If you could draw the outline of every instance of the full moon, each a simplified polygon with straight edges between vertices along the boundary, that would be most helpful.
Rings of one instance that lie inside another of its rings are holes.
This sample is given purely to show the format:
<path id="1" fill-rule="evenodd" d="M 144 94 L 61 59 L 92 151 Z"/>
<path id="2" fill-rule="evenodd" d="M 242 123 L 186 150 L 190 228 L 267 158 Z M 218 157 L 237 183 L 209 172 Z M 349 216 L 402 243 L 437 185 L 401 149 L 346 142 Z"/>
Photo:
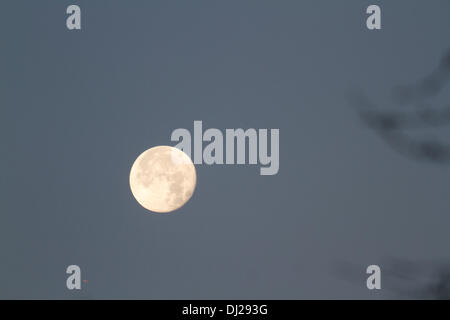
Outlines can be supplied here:
<path id="1" fill-rule="evenodd" d="M 153 212 L 164 213 L 170 212 L 178 209 L 184 205 L 192 196 L 196 185 L 196 170 L 189 156 L 182 151 L 176 148 L 168 146 L 158 146 L 147 150 L 138 156 L 131 168 L 129 180 L 131 191 L 137 202 L 145 208 Z"/>

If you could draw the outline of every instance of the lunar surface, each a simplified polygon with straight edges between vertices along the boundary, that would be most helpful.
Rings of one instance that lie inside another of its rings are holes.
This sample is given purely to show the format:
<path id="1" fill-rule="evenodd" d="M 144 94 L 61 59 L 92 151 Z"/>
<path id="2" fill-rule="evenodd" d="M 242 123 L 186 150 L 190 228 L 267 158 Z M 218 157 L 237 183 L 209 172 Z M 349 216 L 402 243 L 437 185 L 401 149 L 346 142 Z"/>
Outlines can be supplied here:
<path id="1" fill-rule="evenodd" d="M 183 206 L 192 197 L 196 184 L 196 170 L 190 158 L 182 151 L 176 148 L 168 146 L 158 146 L 147 150 L 140 155 L 135 161 L 131 169 L 129 179 L 131 191 L 137 202 L 145 208 L 153 212 L 164 213 L 176 210 Z"/>

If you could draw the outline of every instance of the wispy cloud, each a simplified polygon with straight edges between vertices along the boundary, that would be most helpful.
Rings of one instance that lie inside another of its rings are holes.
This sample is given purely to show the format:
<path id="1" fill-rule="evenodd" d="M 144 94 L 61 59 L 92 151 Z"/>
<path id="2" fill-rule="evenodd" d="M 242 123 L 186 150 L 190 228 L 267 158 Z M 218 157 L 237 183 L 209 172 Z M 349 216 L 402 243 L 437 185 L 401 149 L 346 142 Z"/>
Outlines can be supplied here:
<path id="1" fill-rule="evenodd" d="M 450 164 L 450 143 L 436 139 L 416 138 L 413 132 L 418 129 L 430 129 L 450 125 L 450 104 L 442 107 L 437 107 L 427 104 L 425 100 L 439 93 L 450 80 L 450 51 L 444 54 L 438 67 L 428 75 L 414 84 L 395 87 L 392 92 L 392 101 L 388 101 L 382 108 L 368 98 L 362 90 L 354 90 L 347 95 L 348 101 L 357 111 L 363 122 L 374 131 L 394 149 L 404 155 L 420 160 L 424 160 L 442 164 Z M 409 105 L 408 109 L 387 109 L 386 105 Z"/>

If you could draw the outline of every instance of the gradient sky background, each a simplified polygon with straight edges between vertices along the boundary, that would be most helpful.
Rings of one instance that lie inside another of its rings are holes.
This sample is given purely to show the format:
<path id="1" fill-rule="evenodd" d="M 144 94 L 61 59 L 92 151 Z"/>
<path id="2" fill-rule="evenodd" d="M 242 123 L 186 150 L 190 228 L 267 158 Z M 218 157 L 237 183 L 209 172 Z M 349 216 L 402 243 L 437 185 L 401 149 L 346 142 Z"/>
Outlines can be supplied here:
<path id="1" fill-rule="evenodd" d="M 390 290 L 368 291 L 365 285 L 365 267 L 393 257 L 413 261 L 440 261 L 450 258 L 450 167 L 415 161 L 393 151 L 362 122 L 345 97 L 348 90 L 359 86 L 377 104 L 397 108 L 388 98 L 393 86 L 412 83 L 436 68 L 443 53 L 450 48 L 450 1 L 417 1 L 310 1 L 105 1 L 32 1 L 2 0 L 0 6 L 0 147 L 0 298 L 84 298 L 207 299 L 391 298 L 403 297 Z M 172 144 L 169 136 L 175 128 L 193 129 L 193 120 L 202 120 L 204 128 L 280 128 L 280 172 L 274 176 L 259 176 L 259 166 L 197 166 L 198 185 L 193 197 L 181 210 L 169 215 L 147 213 L 132 197 L 128 183 L 129 169 L 138 155 L 151 146 Z M 71 264 L 79 265 L 88 284 L 77 292 L 67 290 L 65 268 Z M 365 10 L 369 4 L 382 5 L 382 31 L 367 31 Z M 82 30 L 73 32 L 65 27 L 67 5 L 78 4 L 82 10 Z M 335 270 L 341 263 L 352 265 L 354 282 Z M 450 89 L 431 100 L 438 105 L 450 102 Z"/>

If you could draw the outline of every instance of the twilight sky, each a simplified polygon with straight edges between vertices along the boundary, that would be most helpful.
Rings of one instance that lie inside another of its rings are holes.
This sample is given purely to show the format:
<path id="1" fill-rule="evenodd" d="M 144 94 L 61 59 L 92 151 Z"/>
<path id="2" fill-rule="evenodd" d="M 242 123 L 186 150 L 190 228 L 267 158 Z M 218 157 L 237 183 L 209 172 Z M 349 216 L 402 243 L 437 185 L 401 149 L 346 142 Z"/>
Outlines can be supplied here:
<path id="1" fill-rule="evenodd" d="M 259 299 L 348 298 L 372 299 L 404 297 L 384 282 L 382 291 L 368 291 L 365 285 L 365 267 L 379 263 L 383 273 L 384 262 L 394 258 L 418 263 L 450 260 L 450 167 L 411 159 L 396 152 L 366 126 L 348 101 L 347 92 L 359 87 L 379 107 L 406 110 L 410 107 L 396 105 L 390 97 L 393 86 L 414 83 L 435 69 L 450 46 L 450 2 L 446 0 L 363 1 L 359 0 L 158 1 L 4 0 L 0 4 L 0 145 L 2 149 L 0 160 L 0 298 L 124 299 Z M 166 215 L 148 213 L 134 200 L 128 185 L 129 169 L 139 153 L 155 145 L 174 145 L 169 138 L 175 128 L 193 129 L 193 120 L 202 120 L 204 128 L 280 128 L 280 170 L 276 176 L 259 176 L 259 166 L 197 165 L 197 187 L 193 198 L 179 211 Z M 78 293 L 66 289 L 66 266 L 78 264 L 87 283 Z M 382 31 L 368 31 L 365 25 L 365 9 L 372 3 L 382 7 Z M 67 31 L 65 10 L 69 4 L 79 4 L 82 10 L 82 31 Z M 450 104 L 450 90 L 444 90 L 427 101 L 436 106 Z M 450 128 L 413 133 L 448 141 Z M 342 265 L 349 266 L 345 276 L 339 271 Z"/>

